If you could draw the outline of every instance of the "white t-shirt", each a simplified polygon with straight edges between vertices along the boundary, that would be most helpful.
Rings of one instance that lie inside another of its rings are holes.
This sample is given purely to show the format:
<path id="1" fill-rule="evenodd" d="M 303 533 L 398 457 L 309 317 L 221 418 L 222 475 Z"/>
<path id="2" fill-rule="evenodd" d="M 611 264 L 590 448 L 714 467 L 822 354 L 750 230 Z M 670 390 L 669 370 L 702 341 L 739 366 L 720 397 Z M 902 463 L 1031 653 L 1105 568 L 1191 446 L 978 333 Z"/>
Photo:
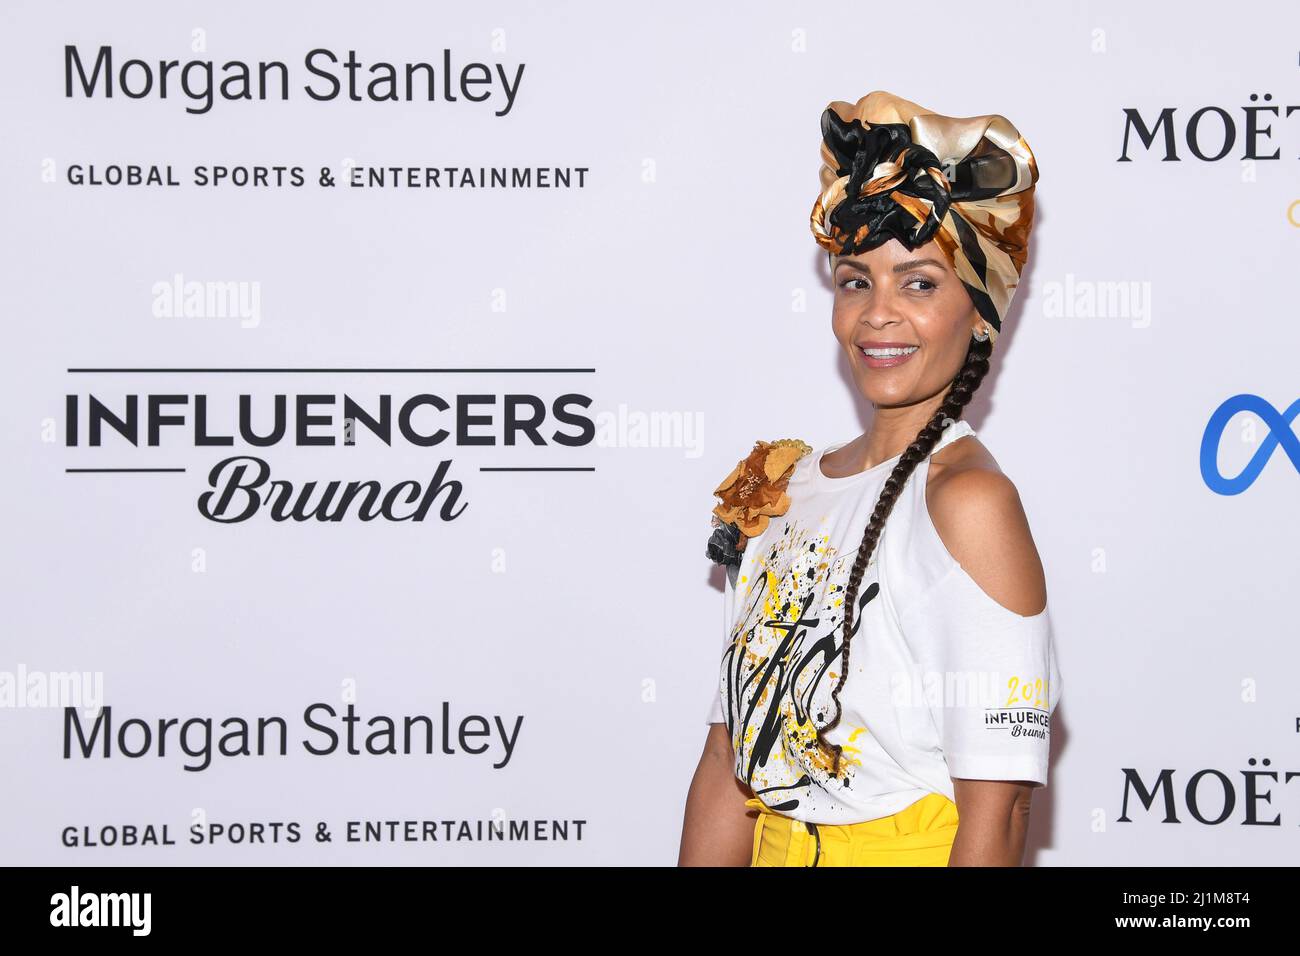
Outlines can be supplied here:
<path id="1" fill-rule="evenodd" d="M 843 747 L 837 779 L 816 746 L 815 726 L 825 726 L 835 714 L 831 695 L 842 656 L 843 595 L 862 535 L 885 481 L 902 455 L 855 475 L 831 479 L 820 470 L 820 457 L 848 443 L 841 442 L 807 454 L 797 462 L 788 485 L 791 507 L 745 545 L 740 566 L 727 568 L 724 652 L 707 722 L 727 724 L 736 756 L 735 775 L 773 810 L 808 823 L 847 824 L 889 816 L 934 791 L 955 800 L 952 777 L 1048 782 L 1049 719 L 1062 693 L 1048 609 L 1027 618 L 989 597 L 948 551 L 931 520 L 924 496 L 930 459 L 919 462 L 896 501 L 860 585 L 848 676 L 840 694 L 843 717 L 826 739 Z M 950 423 L 931 453 L 975 431 L 966 421 Z"/>

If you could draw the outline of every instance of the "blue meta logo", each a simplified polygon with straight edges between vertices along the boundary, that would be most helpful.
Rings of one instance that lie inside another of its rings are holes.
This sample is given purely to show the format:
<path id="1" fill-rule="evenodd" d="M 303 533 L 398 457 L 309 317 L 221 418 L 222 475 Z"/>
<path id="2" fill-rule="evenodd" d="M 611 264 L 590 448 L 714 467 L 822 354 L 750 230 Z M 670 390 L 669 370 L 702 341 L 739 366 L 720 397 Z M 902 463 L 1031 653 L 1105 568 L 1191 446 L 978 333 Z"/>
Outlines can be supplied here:
<path id="1" fill-rule="evenodd" d="M 1201 443 L 1200 467 L 1203 480 L 1212 491 L 1222 495 L 1238 495 L 1252 485 L 1276 449 L 1280 444 L 1296 470 L 1300 473 L 1300 441 L 1292 430 L 1291 423 L 1300 413 L 1300 399 L 1280 413 L 1267 401 L 1255 395 L 1243 393 L 1232 397 L 1221 404 L 1208 421 Z M 1240 412 L 1252 412 L 1267 425 L 1269 432 L 1245 467 L 1236 477 L 1226 478 L 1219 472 L 1217 455 L 1223 434 L 1230 420 Z"/>

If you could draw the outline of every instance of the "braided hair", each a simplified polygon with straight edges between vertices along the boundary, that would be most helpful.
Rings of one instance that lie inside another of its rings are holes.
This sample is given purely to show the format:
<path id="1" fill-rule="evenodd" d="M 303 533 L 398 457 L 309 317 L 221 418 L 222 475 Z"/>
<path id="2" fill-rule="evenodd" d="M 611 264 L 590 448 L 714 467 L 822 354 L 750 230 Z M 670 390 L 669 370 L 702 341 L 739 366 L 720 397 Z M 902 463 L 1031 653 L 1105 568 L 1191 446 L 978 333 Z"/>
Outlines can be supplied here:
<path id="1" fill-rule="evenodd" d="M 856 604 L 863 575 L 898 496 L 919 462 L 930 454 L 949 422 L 958 419 L 989 370 L 989 359 L 993 346 L 992 340 L 981 342 L 972 337 L 963 366 L 955 377 L 944 400 L 931 419 L 905 451 L 887 479 L 868 522 L 849 576 L 844 602 L 843 636 L 840 674 L 832 692 L 836 712 L 829 723 L 817 729 L 817 745 L 823 752 L 832 754 L 831 775 L 838 776 L 842 747 L 838 744 L 830 744 L 823 735 L 838 725 L 842 715 L 842 707 L 839 696 L 848 674 L 850 643 L 855 630 Z"/>

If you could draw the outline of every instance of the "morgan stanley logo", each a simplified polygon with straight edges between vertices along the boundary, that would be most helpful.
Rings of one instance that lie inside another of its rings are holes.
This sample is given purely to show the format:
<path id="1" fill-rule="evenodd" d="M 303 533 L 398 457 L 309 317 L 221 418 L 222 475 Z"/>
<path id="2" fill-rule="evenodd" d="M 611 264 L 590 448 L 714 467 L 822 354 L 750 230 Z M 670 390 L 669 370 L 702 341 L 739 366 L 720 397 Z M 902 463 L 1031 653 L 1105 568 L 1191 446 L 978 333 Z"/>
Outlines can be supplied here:
<path id="1" fill-rule="evenodd" d="M 130 927 L 134 936 L 148 936 L 151 929 L 151 893 L 81 893 L 78 886 L 73 885 L 69 893 L 56 893 L 51 898 L 50 925 L 57 927 Z"/>

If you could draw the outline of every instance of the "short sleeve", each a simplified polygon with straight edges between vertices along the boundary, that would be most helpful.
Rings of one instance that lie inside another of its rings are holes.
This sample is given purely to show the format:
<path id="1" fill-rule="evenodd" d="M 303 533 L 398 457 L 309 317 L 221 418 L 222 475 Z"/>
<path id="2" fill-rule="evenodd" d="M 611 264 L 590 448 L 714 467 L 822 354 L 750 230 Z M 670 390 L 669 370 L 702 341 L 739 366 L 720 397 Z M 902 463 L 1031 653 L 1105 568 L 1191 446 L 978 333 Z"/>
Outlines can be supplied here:
<path id="1" fill-rule="evenodd" d="M 736 566 L 732 565 L 726 568 L 727 572 L 724 576 L 723 605 L 723 636 L 722 653 L 724 656 L 731 643 L 731 630 L 734 619 L 735 588 L 733 578 L 737 570 Z M 710 704 L 706 723 L 726 723 L 722 708 L 719 677 L 722 655 L 713 658 L 714 668 L 712 672 Z"/>
<path id="2" fill-rule="evenodd" d="M 1029 781 L 1041 786 L 1047 783 L 1050 745 L 1050 719 L 1061 696 L 1063 684 L 1056 660 L 1049 608 L 1027 618 L 1003 606 L 981 589 L 960 564 L 955 563 L 915 606 L 905 611 L 900 621 L 907 642 L 921 671 L 919 686 L 935 725 L 950 778 Z"/>

